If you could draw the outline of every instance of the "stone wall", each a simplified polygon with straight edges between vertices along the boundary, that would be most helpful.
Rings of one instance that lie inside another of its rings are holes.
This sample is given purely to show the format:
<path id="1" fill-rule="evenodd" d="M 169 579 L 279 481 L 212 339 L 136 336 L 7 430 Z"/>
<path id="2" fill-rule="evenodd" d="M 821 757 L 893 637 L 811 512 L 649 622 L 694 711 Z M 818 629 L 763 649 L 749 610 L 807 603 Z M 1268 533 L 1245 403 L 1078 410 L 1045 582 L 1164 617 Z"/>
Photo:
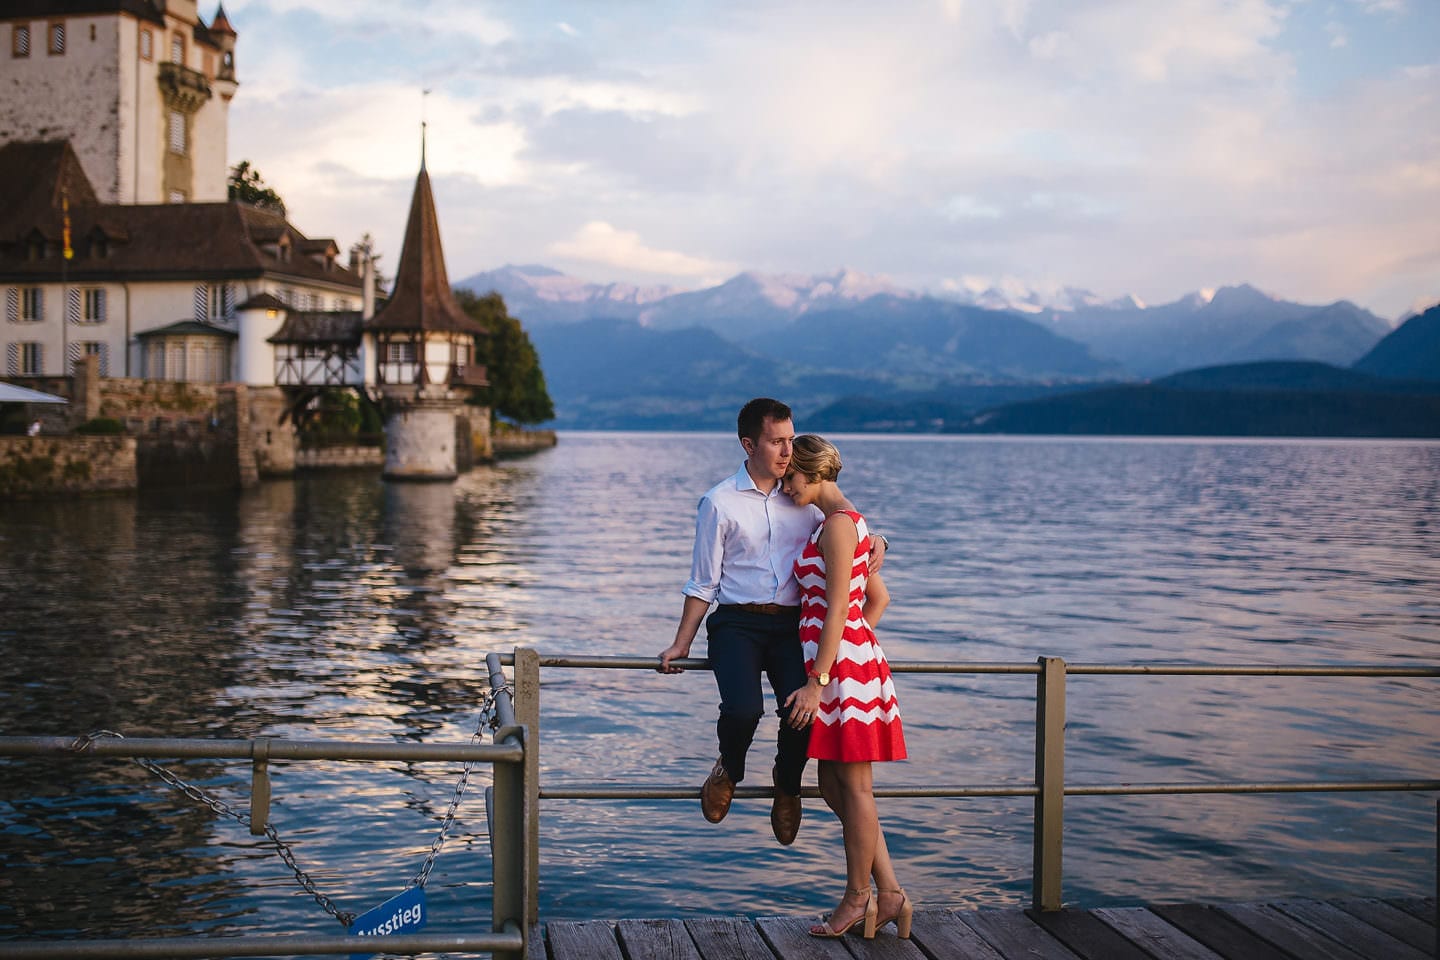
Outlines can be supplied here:
<path id="1" fill-rule="evenodd" d="M 549 430 L 508 430 L 496 432 L 491 439 L 495 457 L 517 456 L 556 446 L 558 441 L 555 431 Z"/>
<path id="2" fill-rule="evenodd" d="M 119 436 L 42 436 L 36 437 L 0 437 L 0 499 L 25 499 L 63 495 L 133 491 L 138 483 L 136 438 Z"/>
<path id="3" fill-rule="evenodd" d="M 372 469 L 384 466 L 384 452 L 382 448 L 373 446 L 334 446 L 304 449 L 299 450 L 295 456 L 295 467 L 299 469 Z"/>

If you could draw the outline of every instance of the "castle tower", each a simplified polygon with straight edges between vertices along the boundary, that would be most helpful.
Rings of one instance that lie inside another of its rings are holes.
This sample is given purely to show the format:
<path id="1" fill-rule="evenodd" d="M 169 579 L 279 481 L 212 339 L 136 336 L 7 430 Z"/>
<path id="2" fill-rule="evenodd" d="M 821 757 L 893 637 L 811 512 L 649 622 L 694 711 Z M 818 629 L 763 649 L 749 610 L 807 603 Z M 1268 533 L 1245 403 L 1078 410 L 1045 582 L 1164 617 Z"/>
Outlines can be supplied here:
<path id="1" fill-rule="evenodd" d="M 238 85 L 235 73 L 236 34 L 221 6 L 208 27 L 199 16 L 196 0 L 118 3 L 113 0 L 9 0 L 0 6 L 0 90 L 0 146 L 11 141 L 70 140 L 101 203 L 209 202 L 226 200 L 228 173 L 228 109 Z"/>
<path id="2" fill-rule="evenodd" d="M 450 480 L 458 473 L 457 442 L 468 442 L 456 418 L 475 389 L 488 385 L 485 368 L 474 363 L 476 338 L 489 332 L 460 308 L 449 285 L 433 196 L 422 150 L 421 170 L 417 176 L 392 297 L 366 324 L 366 339 L 373 342 L 378 393 L 386 415 L 386 449 L 384 475 L 389 479 Z"/>

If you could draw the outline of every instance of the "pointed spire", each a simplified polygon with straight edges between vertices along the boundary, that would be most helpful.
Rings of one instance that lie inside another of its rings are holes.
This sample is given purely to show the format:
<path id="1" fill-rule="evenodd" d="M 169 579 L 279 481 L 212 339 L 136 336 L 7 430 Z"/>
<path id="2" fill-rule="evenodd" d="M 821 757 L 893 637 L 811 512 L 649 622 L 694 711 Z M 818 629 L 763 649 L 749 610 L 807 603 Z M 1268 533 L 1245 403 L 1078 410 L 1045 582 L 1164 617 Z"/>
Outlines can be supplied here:
<path id="1" fill-rule="evenodd" d="M 211 32 L 218 33 L 224 33 L 235 37 L 235 31 L 229 22 L 224 10 L 222 1 L 217 7 L 217 10 L 209 28 Z"/>
<path id="2" fill-rule="evenodd" d="M 448 281 L 437 216 L 428 173 L 422 165 L 416 181 L 394 288 L 390 299 L 368 324 L 371 329 L 469 332 L 482 335 L 488 332 L 482 325 L 464 313 L 455 298 Z"/>

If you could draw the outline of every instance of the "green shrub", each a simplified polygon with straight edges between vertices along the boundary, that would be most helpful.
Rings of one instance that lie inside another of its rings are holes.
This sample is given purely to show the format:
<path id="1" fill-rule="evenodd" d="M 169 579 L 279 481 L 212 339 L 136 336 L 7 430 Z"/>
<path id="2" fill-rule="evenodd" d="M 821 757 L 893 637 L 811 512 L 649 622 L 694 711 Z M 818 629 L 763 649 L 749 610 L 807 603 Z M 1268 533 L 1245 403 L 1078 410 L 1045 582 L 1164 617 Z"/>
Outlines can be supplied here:
<path id="1" fill-rule="evenodd" d="M 118 419 L 106 417 L 99 417 L 88 421 L 76 427 L 73 432 L 77 434 L 94 435 L 119 435 L 125 432 L 123 423 Z"/>

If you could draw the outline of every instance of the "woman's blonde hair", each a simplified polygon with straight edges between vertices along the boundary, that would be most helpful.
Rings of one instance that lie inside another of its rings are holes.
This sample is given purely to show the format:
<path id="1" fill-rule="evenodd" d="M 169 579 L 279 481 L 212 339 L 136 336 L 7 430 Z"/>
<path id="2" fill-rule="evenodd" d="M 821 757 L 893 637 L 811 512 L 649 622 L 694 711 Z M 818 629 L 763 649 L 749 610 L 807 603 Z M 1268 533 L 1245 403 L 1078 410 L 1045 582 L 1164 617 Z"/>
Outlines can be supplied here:
<path id="1" fill-rule="evenodd" d="M 833 444 L 818 435 L 807 434 L 796 437 L 793 443 L 791 462 L 792 469 L 802 474 L 811 482 L 835 481 L 843 465 L 839 452 Z"/>

